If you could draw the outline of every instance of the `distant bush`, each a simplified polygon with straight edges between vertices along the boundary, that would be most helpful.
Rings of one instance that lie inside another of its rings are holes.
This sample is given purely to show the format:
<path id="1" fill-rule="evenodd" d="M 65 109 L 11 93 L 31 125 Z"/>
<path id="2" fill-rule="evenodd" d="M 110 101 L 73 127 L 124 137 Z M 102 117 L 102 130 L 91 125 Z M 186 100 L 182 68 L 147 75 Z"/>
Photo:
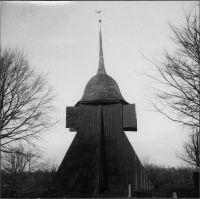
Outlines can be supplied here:
<path id="1" fill-rule="evenodd" d="M 194 172 L 192 177 L 193 179 L 194 185 L 197 189 L 199 186 L 199 172 Z"/>
<path id="2" fill-rule="evenodd" d="M 157 184 L 154 185 L 155 190 L 159 190 L 159 185 Z"/>
<path id="3" fill-rule="evenodd" d="M 195 171 L 195 169 L 190 167 L 177 167 L 179 168 L 172 167 L 168 167 L 156 165 L 152 163 L 150 164 L 152 165 L 147 165 L 149 166 L 145 168 L 151 180 L 154 185 L 155 189 L 157 188 L 157 185 L 192 185 L 193 183 L 193 174 Z"/>

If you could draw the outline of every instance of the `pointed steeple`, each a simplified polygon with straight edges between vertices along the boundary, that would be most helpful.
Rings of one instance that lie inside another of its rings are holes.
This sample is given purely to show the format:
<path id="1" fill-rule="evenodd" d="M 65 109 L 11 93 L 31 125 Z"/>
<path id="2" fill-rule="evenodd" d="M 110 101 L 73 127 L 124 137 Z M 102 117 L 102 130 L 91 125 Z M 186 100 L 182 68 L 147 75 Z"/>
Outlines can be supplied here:
<path id="1" fill-rule="evenodd" d="M 99 19 L 100 26 L 99 37 L 99 65 L 98 69 L 97 74 L 106 74 L 104 63 L 103 52 L 102 45 L 102 41 L 101 26 L 101 19 Z"/>
<path id="2" fill-rule="evenodd" d="M 85 88 L 83 95 L 81 99 L 77 104 L 77 105 L 82 104 L 90 104 L 97 103 L 95 104 L 102 103 L 117 103 L 128 104 L 124 99 L 120 91 L 119 87 L 117 83 L 113 78 L 106 74 L 104 63 L 103 53 L 102 44 L 101 24 L 101 19 L 99 18 L 100 25 L 99 38 L 99 64 L 97 74 L 90 79 Z M 101 10 L 95 12 L 99 13 L 100 18 L 100 14 Z"/>

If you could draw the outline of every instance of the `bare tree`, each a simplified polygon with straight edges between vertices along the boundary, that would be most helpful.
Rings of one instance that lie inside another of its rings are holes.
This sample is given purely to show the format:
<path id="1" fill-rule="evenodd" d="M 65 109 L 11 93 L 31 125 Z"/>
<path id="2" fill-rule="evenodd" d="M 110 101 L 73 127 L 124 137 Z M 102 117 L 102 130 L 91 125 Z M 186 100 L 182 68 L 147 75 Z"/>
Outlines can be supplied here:
<path id="1" fill-rule="evenodd" d="M 56 158 L 48 158 L 44 161 L 43 166 L 43 171 L 54 172 L 56 172 L 59 166 L 58 162 Z"/>
<path id="2" fill-rule="evenodd" d="M 147 156 L 143 156 L 141 159 L 141 162 L 143 166 L 148 173 L 149 169 L 150 171 L 153 166 L 154 165 L 151 159 L 150 155 L 145 155 Z"/>
<path id="3" fill-rule="evenodd" d="M 164 51 L 164 56 L 161 56 L 161 61 L 147 59 L 155 66 L 154 74 L 153 75 L 150 73 L 146 75 L 152 78 L 157 83 L 158 87 L 154 85 L 151 90 L 152 97 L 150 100 L 156 110 L 168 117 L 168 118 L 185 126 L 193 128 L 199 127 L 199 96 L 200 92 L 199 87 L 199 75 L 200 53 L 200 30 L 199 21 L 198 6 L 196 3 L 193 8 L 189 12 L 185 12 L 185 20 L 183 24 L 176 26 L 169 24 L 173 34 L 172 40 L 177 47 L 175 51 L 171 53 L 167 52 L 167 50 Z M 158 86 L 162 85 L 162 87 Z"/>
<path id="4" fill-rule="evenodd" d="M 163 165 L 158 165 L 156 164 L 151 160 L 150 156 L 144 156 L 141 160 L 142 163 L 149 177 L 154 185 L 155 189 L 159 189 L 159 185 L 165 185 L 180 184 L 189 185 L 193 183 L 192 177 L 193 173 L 196 170 L 192 167 L 180 167 L 176 168 L 172 167 L 167 167 Z"/>
<path id="5" fill-rule="evenodd" d="M 56 179 L 56 173 L 59 166 L 59 165 L 56 159 L 54 158 L 47 158 L 49 159 L 45 159 L 43 162 L 42 173 L 43 171 L 43 180 L 39 180 L 41 181 L 40 186 L 42 186 L 48 190 L 49 191 L 55 187 Z"/>
<path id="6" fill-rule="evenodd" d="M 43 165 L 41 161 L 42 155 L 41 157 L 41 152 L 34 147 L 30 146 L 26 147 L 21 143 L 16 145 L 8 147 L 13 150 L 12 151 L 12 152 L 3 154 L 2 169 L 2 178 L 1 180 L 3 192 L 4 193 L 6 197 L 21 197 L 33 191 L 33 173 L 42 167 Z"/>
<path id="7" fill-rule="evenodd" d="M 199 169 L 200 162 L 199 157 L 200 153 L 199 151 L 200 149 L 199 144 L 200 134 L 199 130 L 195 129 L 197 130 L 192 132 L 189 134 L 189 139 L 183 143 L 182 148 L 182 152 L 178 152 L 176 153 L 176 157 L 177 157 L 189 165 L 198 167 Z"/>
<path id="8" fill-rule="evenodd" d="M 23 51 L 21 51 L 17 48 L 13 49 L 9 48 L 1 51 L 0 65 L 1 69 L 0 77 L 1 81 L 0 94 L 1 115 L 0 122 L 1 135 L 0 135 L 2 151 L 7 151 L 7 147 L 10 142 L 24 140 L 30 143 L 34 139 L 40 138 L 42 132 L 51 128 L 56 122 L 56 118 L 52 114 L 55 109 L 53 103 L 55 97 L 53 94 L 53 89 L 47 85 L 47 76 L 41 75 L 37 75 L 30 65 Z"/>

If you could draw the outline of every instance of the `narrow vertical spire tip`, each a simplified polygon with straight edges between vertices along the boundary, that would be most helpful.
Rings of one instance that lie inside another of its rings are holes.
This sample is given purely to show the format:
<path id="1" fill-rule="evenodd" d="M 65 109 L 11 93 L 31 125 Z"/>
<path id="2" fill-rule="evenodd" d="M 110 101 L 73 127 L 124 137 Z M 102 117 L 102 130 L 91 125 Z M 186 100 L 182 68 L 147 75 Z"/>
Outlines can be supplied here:
<path id="1" fill-rule="evenodd" d="M 104 63 L 103 53 L 102 44 L 102 40 L 101 25 L 101 19 L 100 15 L 101 9 L 100 11 L 96 11 L 98 14 L 99 12 L 99 21 L 100 25 L 99 38 L 99 65 L 98 69 L 97 74 L 106 74 Z"/>

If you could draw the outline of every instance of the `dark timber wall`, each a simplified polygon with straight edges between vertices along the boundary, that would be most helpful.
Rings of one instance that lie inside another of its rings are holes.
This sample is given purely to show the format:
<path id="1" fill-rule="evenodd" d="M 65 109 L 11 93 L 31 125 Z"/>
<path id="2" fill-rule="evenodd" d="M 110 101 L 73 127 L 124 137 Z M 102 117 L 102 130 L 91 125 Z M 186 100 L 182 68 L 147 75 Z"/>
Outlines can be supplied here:
<path id="1" fill-rule="evenodd" d="M 128 185 L 131 184 L 133 190 L 148 189 L 152 189 L 153 187 L 148 177 L 135 152 L 123 131 L 122 104 L 115 104 L 111 105 L 80 105 L 80 127 L 57 172 L 58 181 L 61 182 L 61 186 L 67 190 L 77 189 L 90 190 L 97 193 L 108 189 L 112 190 L 127 189 Z"/>

